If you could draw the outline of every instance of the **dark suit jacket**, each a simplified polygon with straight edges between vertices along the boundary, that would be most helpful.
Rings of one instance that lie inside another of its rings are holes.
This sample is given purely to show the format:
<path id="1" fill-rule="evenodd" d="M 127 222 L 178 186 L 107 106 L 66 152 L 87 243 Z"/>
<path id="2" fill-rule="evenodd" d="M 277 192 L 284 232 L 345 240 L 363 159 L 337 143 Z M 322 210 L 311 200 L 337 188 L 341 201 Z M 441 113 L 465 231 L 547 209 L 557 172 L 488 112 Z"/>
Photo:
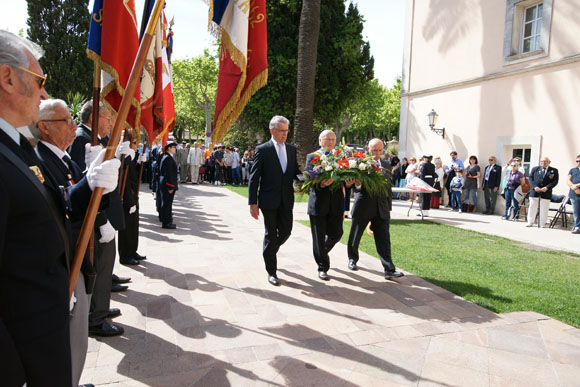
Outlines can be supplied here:
<path id="1" fill-rule="evenodd" d="M 292 209 L 294 202 L 294 196 L 293 181 L 300 172 L 296 156 L 296 147 L 287 143 L 285 144 L 285 148 L 287 156 L 287 165 L 286 172 L 283 172 L 274 144 L 271 140 L 258 146 L 255 151 L 254 162 L 251 167 L 248 187 L 249 193 L 249 204 L 258 204 L 259 208 L 269 210 L 281 207 Z"/>
<path id="2" fill-rule="evenodd" d="M 67 256 L 70 233 L 70 228 L 66 218 L 67 210 L 64 198 L 54 178 L 42 164 L 28 142 L 26 151 L 0 129 L 0 141 L 28 166 L 37 166 L 42 172 L 48 202 L 34 183 L 2 153 L 0 153 L 0 226 L 0 358 L 4 362 L 0 367 L 3 382 L 12 385 L 19 383 L 23 375 L 20 358 L 27 355 L 20 352 L 22 343 L 30 343 L 67 325 L 69 317 L 68 288 L 68 263 Z M 85 179 L 74 189 L 67 190 L 72 202 L 85 203 L 85 207 L 77 206 L 80 213 L 69 213 L 70 217 L 80 218 L 85 209 L 91 194 Z M 67 356 L 56 351 L 53 356 Z M 21 142 L 27 141 L 21 136 Z"/>
<path id="3" fill-rule="evenodd" d="M 160 189 L 165 191 L 172 190 L 178 190 L 178 184 L 177 165 L 175 160 L 173 156 L 168 153 L 164 153 L 160 165 Z"/>
<path id="4" fill-rule="evenodd" d="M 81 123 L 77 128 L 76 137 L 72 145 L 69 147 L 68 152 L 72 160 L 74 160 L 81 170 L 81 171 L 85 171 L 86 167 L 85 160 L 85 144 L 90 143 L 91 141 L 91 131 L 88 127 Z"/>
<path id="5" fill-rule="evenodd" d="M 378 196 L 371 196 L 363 186 L 360 191 L 356 193 L 354 203 L 351 212 L 353 218 L 371 219 L 379 215 L 381 219 L 390 219 L 390 212 L 392 208 L 392 192 Z M 381 164 L 382 168 L 390 169 L 390 163 L 384 160 L 381 160 Z M 390 170 L 389 175 L 387 178 L 390 178 Z"/>
<path id="6" fill-rule="evenodd" d="M 494 164 L 489 176 L 489 180 L 485 180 L 485 177 L 489 168 L 493 166 L 490 165 L 486 166 L 486 167 L 483 174 L 483 182 L 482 187 L 483 189 L 487 188 L 492 189 L 498 187 L 499 189 L 501 182 L 501 167 L 496 164 Z"/>
<path id="7" fill-rule="evenodd" d="M 133 206 L 138 205 L 139 179 L 139 175 L 140 165 L 136 161 L 140 155 L 136 154 L 133 160 L 129 158 L 124 159 L 123 171 L 127 171 L 127 176 L 123 198 L 123 205 L 126 210 L 130 209 Z"/>
<path id="8" fill-rule="evenodd" d="M 559 178 L 558 169 L 548 166 L 547 170 L 545 175 L 542 174 L 542 168 L 539 166 L 535 166 L 532 170 L 529 177 L 530 183 L 530 197 L 540 197 L 544 199 L 552 199 L 552 190 L 558 183 Z M 534 187 L 542 188 L 546 187 L 549 189 L 545 192 L 535 192 Z"/>
<path id="9" fill-rule="evenodd" d="M 321 188 L 312 186 L 310 189 L 307 214 L 314 216 L 327 216 L 329 212 L 334 211 L 342 213 L 344 210 L 344 197 L 342 187 L 333 191 L 329 187 Z M 312 160 L 320 154 L 318 153 L 312 153 L 307 156 L 306 163 L 307 169 Z"/>
<path id="10" fill-rule="evenodd" d="M 37 150 L 43 162 L 51 172 L 59 184 L 66 187 L 70 183 L 71 185 L 77 183 L 82 179 L 83 175 L 77 164 L 72 159 L 73 170 L 70 170 L 57 155 L 41 142 L 39 142 L 37 146 Z"/>

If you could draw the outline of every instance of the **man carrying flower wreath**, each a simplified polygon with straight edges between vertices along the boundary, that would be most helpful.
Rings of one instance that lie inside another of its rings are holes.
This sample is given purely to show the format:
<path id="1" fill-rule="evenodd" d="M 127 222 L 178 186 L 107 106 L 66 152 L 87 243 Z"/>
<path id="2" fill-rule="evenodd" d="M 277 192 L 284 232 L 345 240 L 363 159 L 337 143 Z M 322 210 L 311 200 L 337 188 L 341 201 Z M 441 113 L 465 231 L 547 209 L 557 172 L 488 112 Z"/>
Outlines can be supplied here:
<path id="1" fill-rule="evenodd" d="M 389 279 L 402 277 L 404 274 L 396 269 L 391 258 L 391 248 L 389 228 L 390 220 L 390 213 L 392 206 L 392 194 L 389 189 L 387 192 L 383 191 L 374 194 L 367 189 L 364 184 L 360 186 L 357 184 L 355 188 L 357 192 L 352 210 L 352 224 L 349 236 L 347 249 L 349 261 L 348 266 L 350 270 L 356 270 L 359 257 L 358 249 L 362 235 L 370 221 L 374 237 L 377 252 L 385 271 L 385 279 Z M 380 167 L 383 171 L 387 171 L 386 180 L 390 180 L 390 164 L 386 161 L 381 159 L 384 145 L 381 139 L 375 138 L 368 143 L 368 150 L 374 160 L 380 163 Z"/>
<path id="2" fill-rule="evenodd" d="M 309 194 L 308 209 L 307 214 L 309 215 L 313 242 L 313 250 L 314 258 L 318 266 L 318 275 L 321 280 L 329 280 L 328 272 L 330 265 L 328 253 L 341 238 L 343 233 L 344 194 L 342 186 L 337 189 L 330 189 L 334 182 L 334 178 L 330 177 L 322 180 L 317 183 L 310 186 Z M 334 132 L 330 130 L 324 130 L 319 137 L 319 143 L 321 148 L 315 152 L 308 155 L 306 161 L 306 167 L 307 171 L 313 168 L 312 161 L 323 156 L 329 156 L 334 150 L 336 143 L 336 136 Z M 355 183 L 355 178 L 349 178 L 344 181 L 344 185 L 348 187 Z"/>

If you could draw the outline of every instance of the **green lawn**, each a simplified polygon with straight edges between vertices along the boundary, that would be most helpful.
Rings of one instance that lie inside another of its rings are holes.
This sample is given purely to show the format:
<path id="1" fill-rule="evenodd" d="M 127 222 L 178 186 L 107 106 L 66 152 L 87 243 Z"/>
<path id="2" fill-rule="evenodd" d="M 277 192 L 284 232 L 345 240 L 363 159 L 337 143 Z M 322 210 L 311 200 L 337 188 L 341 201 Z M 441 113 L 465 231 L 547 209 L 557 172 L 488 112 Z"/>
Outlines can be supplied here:
<path id="1" fill-rule="evenodd" d="M 523 247 L 517 242 L 503 238 L 465 230 L 454 227 L 426 221 L 420 222 L 401 220 L 395 220 L 391 224 L 392 255 L 395 265 L 477 304 L 499 313 L 518 311 L 535 311 L 580 328 L 580 256 L 563 251 L 545 250 L 533 250 Z M 360 250 L 377 257 L 373 238 L 365 233 L 361 241 Z M 347 244 L 351 221 L 345 221 L 342 243 Z M 308 220 L 300 222 L 309 227 Z"/>
<path id="2" fill-rule="evenodd" d="M 227 185 L 226 188 L 243 196 L 247 198 L 248 196 L 248 187 L 246 186 L 235 186 Z M 295 202 L 307 202 L 309 196 L 305 194 L 299 193 L 295 193 Z"/>

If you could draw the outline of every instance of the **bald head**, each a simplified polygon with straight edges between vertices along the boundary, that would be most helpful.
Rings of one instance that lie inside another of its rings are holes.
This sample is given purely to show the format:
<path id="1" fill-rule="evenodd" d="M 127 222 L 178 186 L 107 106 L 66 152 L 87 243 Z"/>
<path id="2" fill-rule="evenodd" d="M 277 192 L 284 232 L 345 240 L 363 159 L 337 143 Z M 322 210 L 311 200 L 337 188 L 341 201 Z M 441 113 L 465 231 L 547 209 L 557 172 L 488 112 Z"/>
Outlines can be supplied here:
<path id="1" fill-rule="evenodd" d="M 331 130 L 324 130 L 319 136 L 319 143 L 321 147 L 327 150 L 332 149 L 335 147 L 336 143 L 336 137 L 335 133 Z"/>
<path id="2" fill-rule="evenodd" d="M 369 141 L 368 147 L 368 151 L 375 160 L 376 160 L 380 159 L 383 153 L 384 144 L 383 144 L 382 140 L 377 138 L 373 138 L 373 139 Z"/>

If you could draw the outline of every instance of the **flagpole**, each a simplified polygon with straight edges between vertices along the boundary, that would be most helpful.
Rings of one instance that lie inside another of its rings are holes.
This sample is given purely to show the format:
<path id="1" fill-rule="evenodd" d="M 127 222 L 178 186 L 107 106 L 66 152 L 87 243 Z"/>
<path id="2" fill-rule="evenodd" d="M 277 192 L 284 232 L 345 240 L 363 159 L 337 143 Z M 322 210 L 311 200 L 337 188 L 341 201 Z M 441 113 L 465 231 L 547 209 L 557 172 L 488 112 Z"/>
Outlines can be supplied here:
<path id="1" fill-rule="evenodd" d="M 128 82 L 125 92 L 123 96 L 108 145 L 104 156 L 104 160 L 108 160 L 114 157 L 124 123 L 131 106 L 131 101 L 135 93 L 142 71 L 148 50 L 151 44 L 155 28 L 163 8 L 164 0 L 156 0 L 155 4 L 147 25 L 146 33 L 141 41 L 137 55 Z M 84 219 L 77 243 L 73 260 L 70 271 L 69 292 L 69 296 L 72 296 L 89 239 L 92 232 L 97 213 L 102 197 L 104 189 L 101 187 L 95 187 L 90 200 L 86 215 Z"/>
<path id="2" fill-rule="evenodd" d="M 92 111 L 91 134 L 91 146 L 95 146 L 98 142 L 98 129 L 100 113 L 99 104 L 100 106 L 101 71 L 100 64 L 96 61 L 94 65 L 93 86 L 93 102 Z M 94 231 L 90 233 L 90 237 L 88 246 L 89 254 L 89 261 L 92 265 L 94 262 Z"/>

